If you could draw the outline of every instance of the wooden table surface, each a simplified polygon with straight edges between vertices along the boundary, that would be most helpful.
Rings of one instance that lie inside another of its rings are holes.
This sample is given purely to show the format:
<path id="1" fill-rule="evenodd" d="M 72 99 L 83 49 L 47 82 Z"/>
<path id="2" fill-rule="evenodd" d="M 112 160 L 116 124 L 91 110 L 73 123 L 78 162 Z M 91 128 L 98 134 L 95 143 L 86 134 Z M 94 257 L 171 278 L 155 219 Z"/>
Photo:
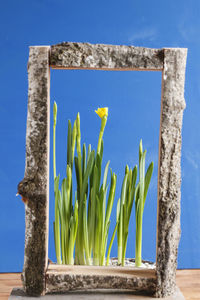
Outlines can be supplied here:
<path id="1" fill-rule="evenodd" d="M 190 270 L 186 269 L 188 270 L 178 270 L 177 273 L 177 284 L 180 289 L 182 292 L 186 300 L 200 300 L 200 269 L 196 269 Z M 19 273 L 0 273 L 0 300 L 7 300 L 13 287 L 19 287 L 21 286 L 21 282 L 20 275 Z"/>

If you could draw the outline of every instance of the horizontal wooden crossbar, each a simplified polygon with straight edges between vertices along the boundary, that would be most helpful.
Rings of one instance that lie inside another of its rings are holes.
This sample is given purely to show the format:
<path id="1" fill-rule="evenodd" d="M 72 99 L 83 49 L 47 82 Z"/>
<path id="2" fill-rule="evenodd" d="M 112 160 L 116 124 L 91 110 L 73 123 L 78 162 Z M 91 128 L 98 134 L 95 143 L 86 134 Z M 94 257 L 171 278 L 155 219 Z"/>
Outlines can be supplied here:
<path id="1" fill-rule="evenodd" d="M 76 290 L 107 289 L 127 290 L 138 291 L 145 291 L 152 294 L 155 292 L 156 282 L 156 273 L 155 269 L 145 269 L 130 267 L 111 266 L 107 267 L 103 266 L 84 266 L 72 265 L 74 266 L 65 265 L 49 264 L 46 274 L 46 292 L 48 293 L 63 292 Z"/>
<path id="2" fill-rule="evenodd" d="M 164 54 L 164 49 L 153 49 L 140 47 L 112 45 L 93 44 L 85 43 L 77 43 L 67 42 L 56 45 L 51 46 L 50 57 L 50 67 L 57 69 L 82 69 L 105 70 L 121 70 L 125 71 L 132 70 L 159 71 L 163 70 L 164 66 L 163 62 Z"/>

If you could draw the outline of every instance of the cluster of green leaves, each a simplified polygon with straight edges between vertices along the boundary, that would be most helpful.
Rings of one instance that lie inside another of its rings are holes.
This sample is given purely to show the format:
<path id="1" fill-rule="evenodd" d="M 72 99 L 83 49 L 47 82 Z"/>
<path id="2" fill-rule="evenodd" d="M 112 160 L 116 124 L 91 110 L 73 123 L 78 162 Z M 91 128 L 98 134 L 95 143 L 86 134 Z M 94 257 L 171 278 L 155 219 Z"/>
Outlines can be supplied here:
<path id="1" fill-rule="evenodd" d="M 153 170 L 153 162 L 151 162 L 145 174 L 145 166 L 146 150 L 143 151 L 143 149 L 142 140 L 140 141 L 139 150 L 139 181 L 136 188 L 135 193 L 135 214 L 136 230 L 135 251 L 135 263 L 137 267 L 141 266 L 142 258 L 142 231 L 143 215 L 144 207 L 150 182 L 152 176 Z"/>
<path id="2" fill-rule="evenodd" d="M 81 141 L 80 118 L 78 113 L 72 131 L 71 122 L 68 121 L 67 165 L 67 176 L 63 179 L 60 192 L 59 187 L 59 175 L 56 177 L 56 134 L 57 106 L 54 102 L 53 152 L 54 166 L 54 179 L 55 211 L 54 234 L 56 254 L 58 264 L 73 264 L 74 260 L 73 255 L 75 246 L 75 264 L 88 265 L 92 264 L 97 265 L 104 265 L 107 246 L 109 228 L 110 224 L 110 217 L 114 200 L 116 184 L 116 174 L 110 170 L 111 182 L 109 187 L 107 180 L 110 162 L 107 163 L 104 171 L 103 182 L 101 185 L 102 162 L 103 156 L 103 133 L 106 123 L 107 117 L 102 119 L 102 124 L 99 137 L 97 152 L 95 155 L 95 150 L 91 150 L 91 145 L 88 146 L 88 152 L 84 143 L 81 152 Z M 75 203 L 73 208 L 72 178 L 73 162 L 75 166 L 77 189 L 75 193 Z M 77 155 L 75 157 L 75 146 Z M 107 198 L 108 189 L 109 193 Z"/>
<path id="3" fill-rule="evenodd" d="M 103 152 L 103 134 L 107 119 L 107 115 L 101 117 L 101 128 L 98 141 L 97 151 L 91 149 L 91 144 L 86 151 L 86 144 L 81 147 L 80 117 L 78 113 L 72 129 L 71 122 L 68 120 L 67 159 L 66 178 L 63 179 L 60 190 L 59 186 L 60 176 L 56 174 L 56 136 L 57 106 L 54 102 L 53 148 L 54 185 L 55 203 L 55 212 L 54 235 L 56 255 L 58 264 L 105 265 L 109 265 L 110 252 L 117 231 L 118 249 L 118 265 L 124 265 L 125 259 L 128 235 L 129 223 L 134 200 L 135 200 L 136 240 L 135 256 L 136 254 L 136 266 L 141 266 L 142 234 L 142 223 L 144 206 L 153 170 L 153 163 L 150 164 L 145 176 L 145 164 L 146 150 L 143 152 L 141 140 L 139 148 L 139 181 L 136 187 L 137 176 L 138 170 L 136 165 L 132 170 L 126 165 L 124 179 L 122 184 L 121 195 L 117 204 L 116 223 L 112 237 L 109 245 L 106 259 L 106 254 L 111 214 L 115 196 L 116 182 L 116 175 L 110 168 L 110 188 L 107 182 L 110 161 L 107 162 L 103 176 L 103 181 L 101 184 Z M 72 179 L 73 165 L 75 165 L 76 183 L 75 199 L 73 202 L 73 190 Z M 75 249 L 75 261 L 74 258 L 74 247 Z"/>
<path id="4" fill-rule="evenodd" d="M 149 186 L 153 171 L 153 162 L 151 162 L 145 175 L 145 160 L 147 150 L 143 151 L 142 141 L 141 139 L 139 147 L 139 180 L 136 186 L 138 169 L 137 164 L 131 171 L 127 165 L 125 169 L 125 174 L 122 185 L 121 192 L 121 196 L 118 201 L 117 206 L 116 219 L 116 223 L 108 251 L 107 258 L 107 265 L 109 265 L 110 252 L 112 245 L 116 233 L 117 231 L 118 249 L 118 265 L 124 266 L 125 262 L 126 249 L 127 243 L 128 233 L 130 217 L 133 205 L 134 200 L 135 198 L 135 220 L 136 224 L 135 247 L 135 265 L 140 268 L 142 261 L 142 234 L 143 212 Z"/>
<path id="5" fill-rule="evenodd" d="M 56 146 L 55 148 L 56 140 L 56 133 L 57 111 L 57 106 L 54 102 L 54 114 L 53 137 L 53 153 L 54 175 L 54 184 L 55 206 L 54 236 L 56 255 L 58 264 L 73 264 L 73 255 L 78 225 L 78 202 L 75 196 L 74 208 L 72 202 L 72 171 L 74 158 L 74 154 L 76 138 L 76 122 L 74 123 L 73 132 L 71 126 L 71 121 L 68 122 L 68 134 L 67 155 L 67 159 L 66 178 L 62 179 L 61 190 L 59 188 L 60 175 L 56 176 Z"/>
<path id="6" fill-rule="evenodd" d="M 129 170 L 129 166 L 126 166 L 125 171 L 125 175 L 122 186 L 121 193 L 121 197 L 118 201 L 117 208 L 117 221 L 118 225 L 117 228 L 118 250 L 118 264 L 123 265 L 124 265 L 125 261 L 126 248 L 128 235 L 128 231 L 130 218 L 131 213 L 134 199 L 135 187 L 137 176 L 137 166 L 135 166 L 133 170 Z"/>

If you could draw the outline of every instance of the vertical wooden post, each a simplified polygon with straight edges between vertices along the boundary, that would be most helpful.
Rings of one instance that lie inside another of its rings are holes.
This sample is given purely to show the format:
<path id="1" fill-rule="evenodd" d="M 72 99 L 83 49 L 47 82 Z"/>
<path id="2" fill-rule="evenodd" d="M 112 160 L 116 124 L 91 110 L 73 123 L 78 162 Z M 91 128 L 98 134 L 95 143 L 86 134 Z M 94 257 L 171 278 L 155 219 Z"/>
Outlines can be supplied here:
<path id="1" fill-rule="evenodd" d="M 35 47 L 30 47 L 28 67 L 28 79 L 29 83 L 28 94 L 28 111 L 27 120 L 26 143 L 26 162 L 24 179 L 18 184 L 18 192 L 26 203 L 25 211 L 26 217 L 25 249 L 24 264 L 22 278 L 25 292 L 29 295 L 36 296 L 41 295 L 45 290 L 45 275 L 48 259 L 48 236 L 49 206 L 49 126 L 50 120 L 49 97 L 50 76 L 49 67 L 49 58 L 50 46 L 37 46 Z"/>
<path id="2" fill-rule="evenodd" d="M 161 115 L 160 129 L 159 152 L 158 185 L 158 211 L 157 234 L 157 255 L 156 268 L 157 276 L 156 297 L 165 297 L 173 294 L 176 286 L 176 281 L 177 253 L 180 236 L 180 214 L 181 182 L 181 141 L 182 121 L 183 111 L 185 107 L 184 93 L 185 69 L 187 53 L 187 49 L 171 49 L 164 49 L 164 66 L 162 84 Z"/>

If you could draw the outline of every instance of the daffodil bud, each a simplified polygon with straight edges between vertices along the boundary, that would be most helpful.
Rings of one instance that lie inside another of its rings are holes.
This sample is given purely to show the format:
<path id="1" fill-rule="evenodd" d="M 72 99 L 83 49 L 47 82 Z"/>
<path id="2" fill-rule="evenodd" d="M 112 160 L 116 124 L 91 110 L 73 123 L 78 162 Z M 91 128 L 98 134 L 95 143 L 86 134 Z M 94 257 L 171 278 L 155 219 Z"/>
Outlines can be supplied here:
<path id="1" fill-rule="evenodd" d="M 128 165 L 126 165 L 125 170 L 125 174 L 129 174 L 129 169 Z"/>
<path id="2" fill-rule="evenodd" d="M 68 164 L 67 167 L 67 187 L 69 191 L 71 188 L 72 173 L 71 168 Z"/>
<path id="3" fill-rule="evenodd" d="M 73 163 L 74 155 L 75 147 L 76 139 L 77 131 L 76 120 L 75 120 L 72 133 L 72 161 Z"/>
<path id="4" fill-rule="evenodd" d="M 80 123 L 80 115 L 78 112 L 76 120 L 76 130 L 77 134 L 76 135 L 77 149 L 77 153 L 81 160 L 81 138 Z"/>
<path id="5" fill-rule="evenodd" d="M 55 127 L 57 120 L 57 105 L 55 101 L 54 102 L 53 111 L 53 115 L 54 125 Z"/>
<path id="6" fill-rule="evenodd" d="M 140 162 L 143 152 L 143 150 L 142 139 L 140 140 L 139 149 L 139 162 Z"/>
<path id="7" fill-rule="evenodd" d="M 97 149 L 97 153 L 100 153 L 101 145 L 102 140 L 104 131 L 106 125 L 108 114 L 108 107 L 103 107 L 105 108 L 99 108 L 96 110 L 95 111 L 101 119 L 101 127 L 99 135 L 99 137 Z"/>
<path id="8" fill-rule="evenodd" d="M 78 112 L 76 120 L 76 124 L 77 128 L 76 126 L 77 132 L 77 136 L 80 137 L 81 136 L 80 129 L 80 115 Z"/>
<path id="9" fill-rule="evenodd" d="M 101 119 L 106 116 L 107 119 L 108 113 L 108 107 L 103 107 L 105 108 L 99 108 L 96 110 L 95 111 Z"/>

